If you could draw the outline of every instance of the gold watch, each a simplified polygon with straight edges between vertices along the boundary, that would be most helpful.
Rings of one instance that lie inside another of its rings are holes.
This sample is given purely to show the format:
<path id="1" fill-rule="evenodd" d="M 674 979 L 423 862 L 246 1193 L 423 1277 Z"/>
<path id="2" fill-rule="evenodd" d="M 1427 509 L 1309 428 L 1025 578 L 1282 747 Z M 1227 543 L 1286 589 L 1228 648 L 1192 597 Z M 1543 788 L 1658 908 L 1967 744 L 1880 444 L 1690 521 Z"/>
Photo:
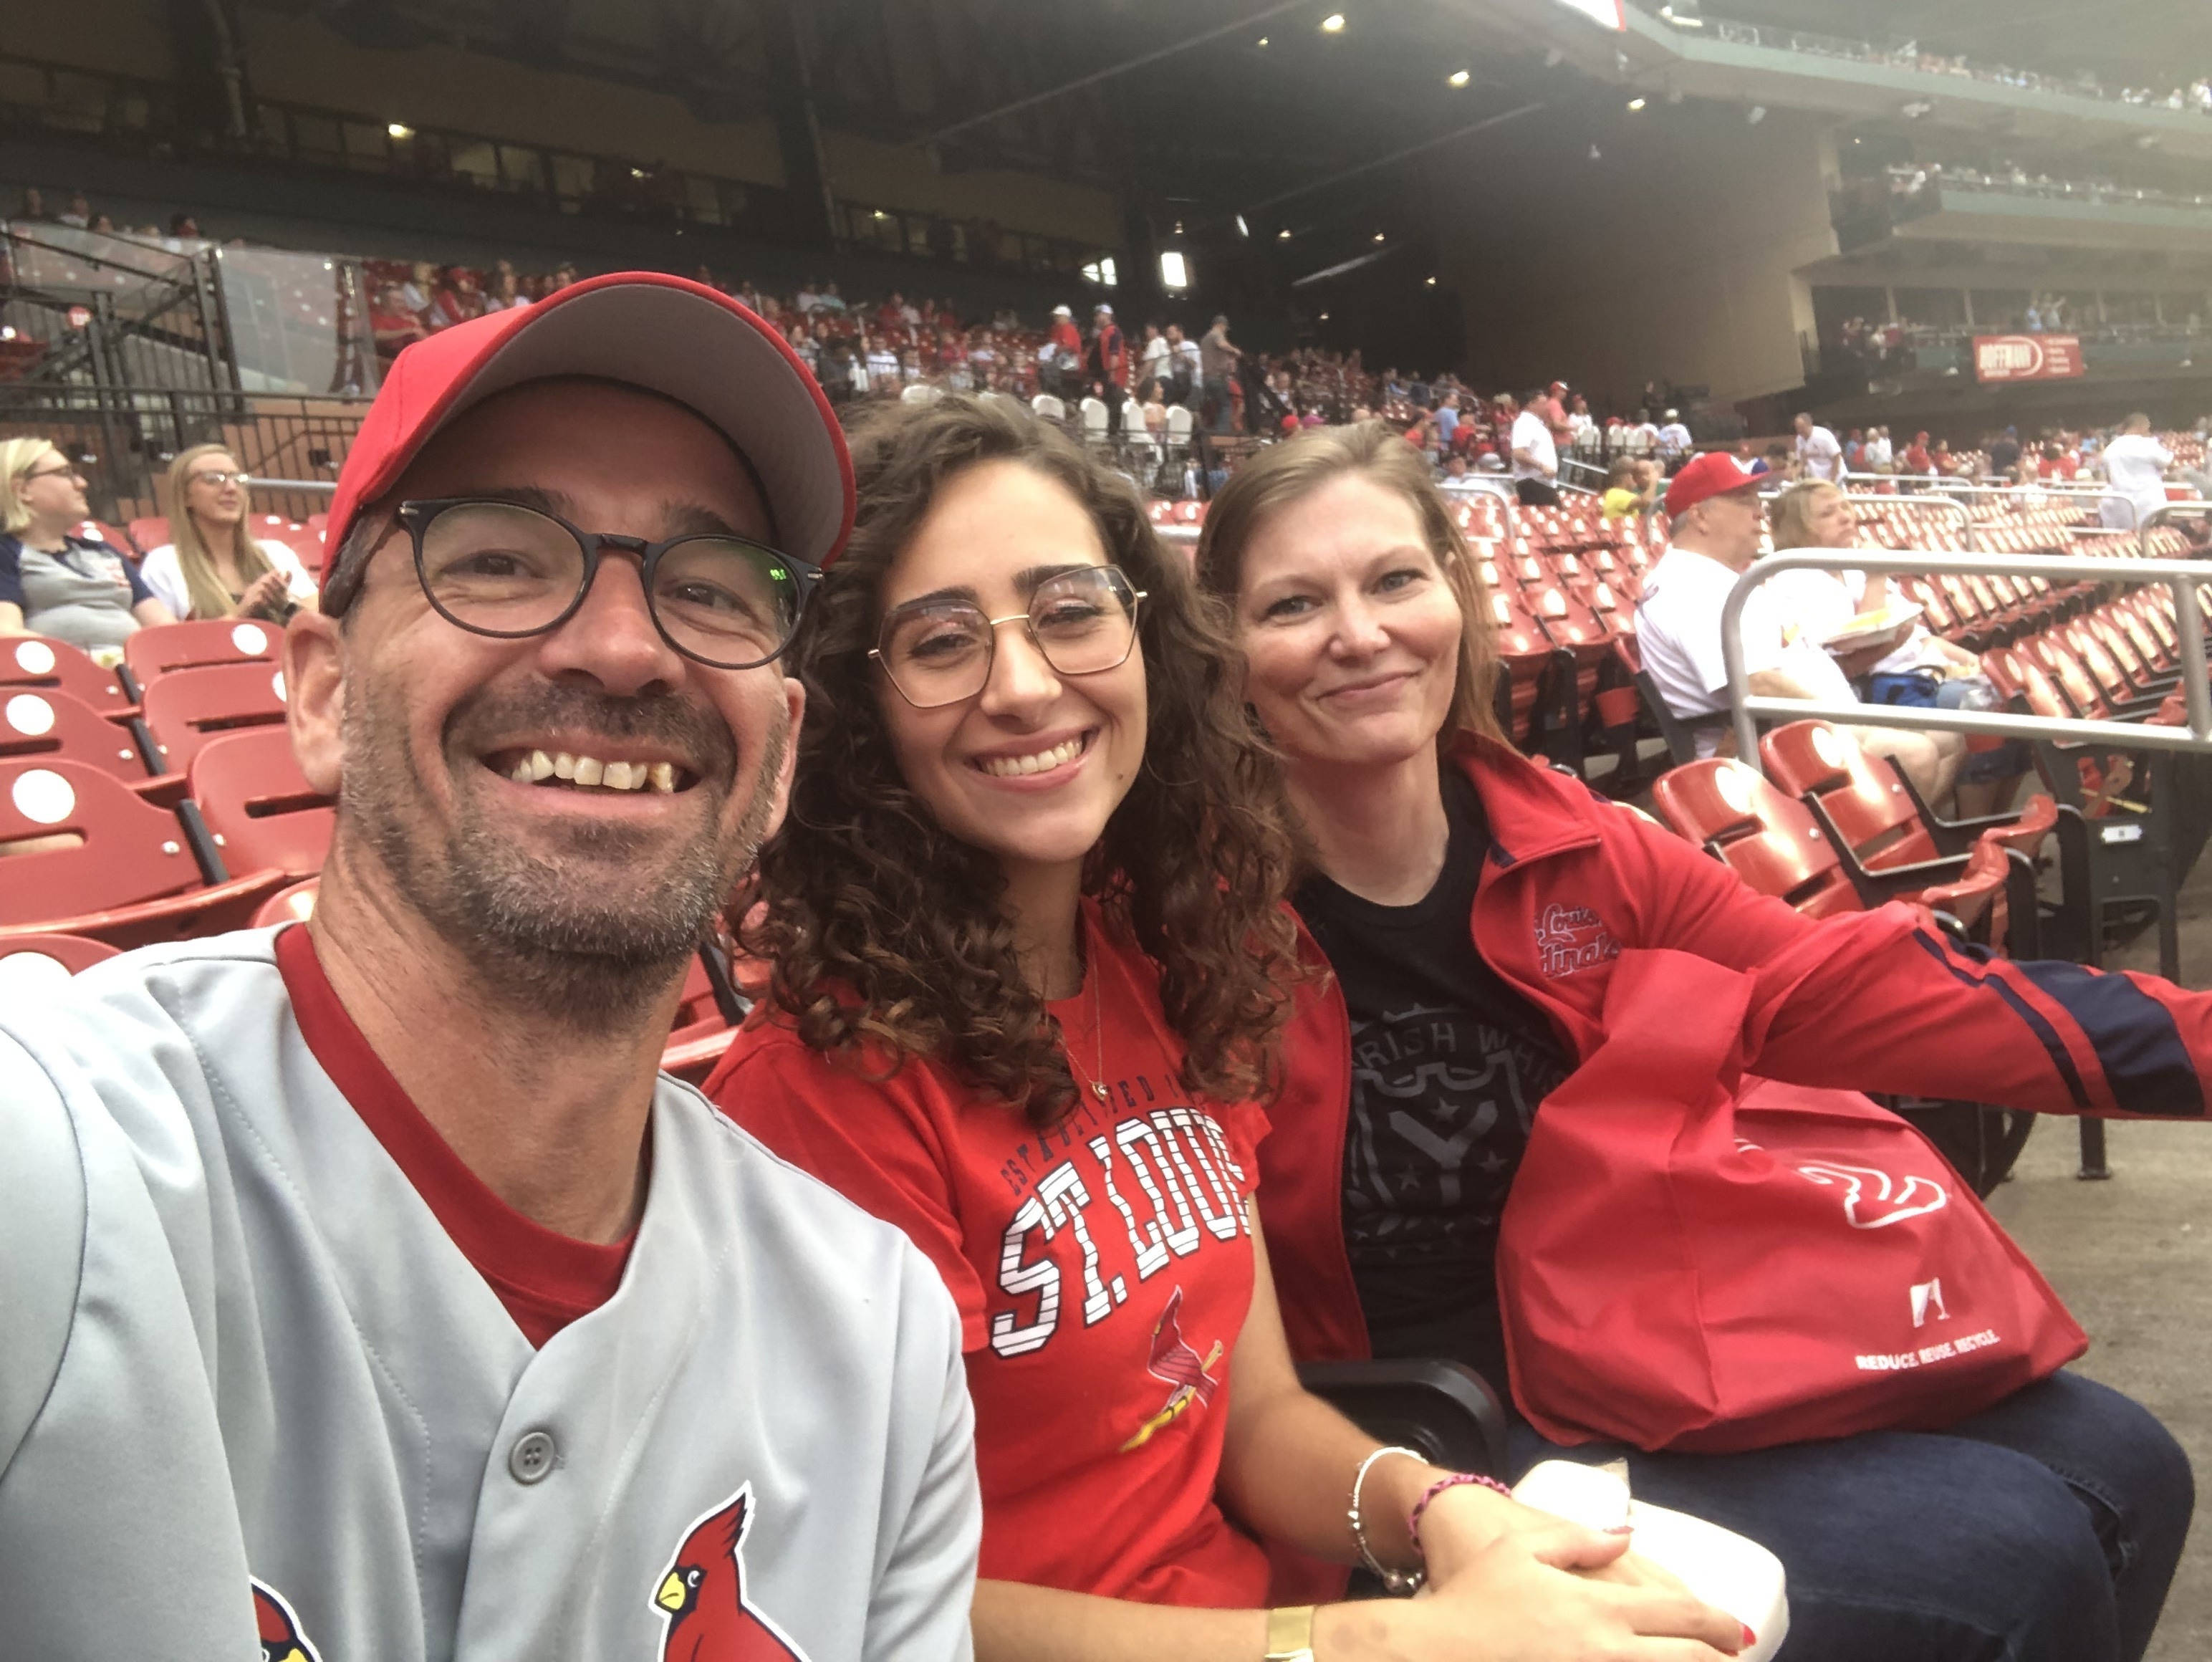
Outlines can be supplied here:
<path id="1" fill-rule="evenodd" d="M 1267 1611 L 1267 1648 L 1262 1662 L 1314 1662 L 1312 1642 L 1316 1606 L 1275 1608 Z"/>

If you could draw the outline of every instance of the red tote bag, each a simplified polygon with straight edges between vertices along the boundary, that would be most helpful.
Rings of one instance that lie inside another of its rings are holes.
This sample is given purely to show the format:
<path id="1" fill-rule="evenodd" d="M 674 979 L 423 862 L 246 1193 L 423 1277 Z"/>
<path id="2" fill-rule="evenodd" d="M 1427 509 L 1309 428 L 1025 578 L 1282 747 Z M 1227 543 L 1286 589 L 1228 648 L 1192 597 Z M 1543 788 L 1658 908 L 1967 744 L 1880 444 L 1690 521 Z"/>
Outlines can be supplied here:
<path id="1" fill-rule="evenodd" d="M 1557 1443 L 1620 1440 L 1646 1450 L 1736 1451 L 1880 1429 L 1939 1430 L 2054 1371 L 2087 1349 L 2087 1339 L 2049 1287 L 1936 1148 L 1905 1122 L 1859 1094 L 1747 1080 L 1741 1072 L 1753 977 L 1686 953 L 1644 949 L 1620 955 L 1606 992 L 1606 1040 L 1541 1107 L 1502 1220 L 1498 1273 L 1513 1396 L 1534 1429 Z"/>

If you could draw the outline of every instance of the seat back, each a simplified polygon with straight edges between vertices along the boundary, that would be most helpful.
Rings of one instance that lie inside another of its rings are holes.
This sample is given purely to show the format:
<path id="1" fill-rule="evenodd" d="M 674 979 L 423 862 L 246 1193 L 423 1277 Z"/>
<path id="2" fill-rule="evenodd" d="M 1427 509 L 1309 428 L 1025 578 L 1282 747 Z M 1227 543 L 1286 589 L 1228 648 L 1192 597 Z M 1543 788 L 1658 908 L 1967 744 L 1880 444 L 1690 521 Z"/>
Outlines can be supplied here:
<path id="1" fill-rule="evenodd" d="M 161 515 L 149 515 L 132 519 L 128 525 L 128 539 L 142 556 L 173 541 L 167 517 Z"/>
<path id="2" fill-rule="evenodd" d="M 0 762 L 0 927 L 32 925 L 182 893 L 201 886 L 202 874 L 174 815 L 143 801 L 119 780 L 87 764 L 62 759 Z"/>
<path id="3" fill-rule="evenodd" d="M 1063 400 L 1054 395 L 1041 393 L 1030 399 L 1031 408 L 1037 416 L 1062 423 L 1066 419 L 1066 409 Z"/>
<path id="4" fill-rule="evenodd" d="M 1172 441 L 1183 441 L 1191 438 L 1194 423 L 1191 411 L 1186 405 L 1174 405 L 1167 407 L 1166 423 L 1167 436 Z"/>
<path id="5" fill-rule="evenodd" d="M 252 619 L 224 618 L 179 623 L 142 629 L 127 637 L 124 648 L 124 665 L 143 693 L 167 673 L 184 669 L 276 661 L 283 632 L 280 626 Z"/>
<path id="6" fill-rule="evenodd" d="M 1939 858 L 1940 851 L 1919 818 L 1916 804 L 1893 770 L 1869 758 L 1850 735 L 1824 721 L 1803 721 L 1778 728 L 1760 739 L 1761 759 L 1775 784 L 1790 797 L 1815 799 L 1835 831 L 1866 869 L 1876 870 Z"/>
<path id="7" fill-rule="evenodd" d="M 144 763 L 128 729 L 103 717 L 68 694 L 58 690 L 0 687 L 0 759 L 63 757 L 88 764 L 125 781 L 143 780 L 148 776 Z"/>
<path id="8" fill-rule="evenodd" d="M 210 739 L 191 758 L 189 770 L 191 794 L 222 854 L 226 867 L 236 875 L 275 869 L 301 879 L 319 872 L 335 827 L 332 798 L 316 793 L 298 766 L 287 727 L 259 726 Z"/>
<path id="9" fill-rule="evenodd" d="M 1862 909 L 1833 846 L 1822 836 L 1808 809 L 1784 795 L 1752 770 L 1732 759 L 1713 758 L 1675 768 L 1654 782 L 1654 800 L 1662 817 L 1679 833 L 1702 844 L 1736 872 L 1747 886 L 1815 918 Z"/>
<path id="10" fill-rule="evenodd" d="M 81 648 L 65 642 L 34 636 L 0 640 L 0 689 L 20 687 L 57 690 L 71 695 L 95 711 L 103 713 L 129 710 L 134 702 L 118 675 L 95 664 Z"/>
<path id="11" fill-rule="evenodd" d="M 305 922 L 312 916 L 319 890 L 319 877 L 310 877 L 286 886 L 264 900 L 253 916 L 251 927 L 262 928 L 286 923 Z"/>
<path id="12" fill-rule="evenodd" d="M 146 690 L 143 714 L 161 763 L 166 771 L 187 771 L 201 747 L 225 732 L 245 727 L 281 725 L 284 720 L 285 692 L 281 672 L 268 663 L 247 663 L 164 676 Z"/>
<path id="13" fill-rule="evenodd" d="M 33 933 L 0 938 L 0 1002 L 13 1004 L 18 998 L 46 994 L 76 973 L 118 953 L 119 949 L 103 942 L 76 935 Z"/>

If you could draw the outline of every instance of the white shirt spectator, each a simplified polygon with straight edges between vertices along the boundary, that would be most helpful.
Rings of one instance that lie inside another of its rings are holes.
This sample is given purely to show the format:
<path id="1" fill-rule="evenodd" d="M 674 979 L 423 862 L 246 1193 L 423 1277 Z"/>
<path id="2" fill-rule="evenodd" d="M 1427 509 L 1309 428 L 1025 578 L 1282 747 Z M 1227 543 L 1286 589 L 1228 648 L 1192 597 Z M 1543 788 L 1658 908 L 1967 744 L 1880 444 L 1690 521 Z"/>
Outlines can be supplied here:
<path id="1" fill-rule="evenodd" d="M 1137 384 L 1140 386 L 1144 379 L 1158 378 L 1165 380 L 1170 372 L 1169 359 L 1174 350 L 1164 336 L 1155 336 L 1145 344 Z"/>
<path id="2" fill-rule="evenodd" d="M 1176 344 L 1172 350 L 1185 368 L 1193 388 L 1193 396 L 1196 397 L 1202 380 L 1201 353 L 1199 343 L 1188 338 Z"/>
<path id="3" fill-rule="evenodd" d="M 1511 468 L 1511 476 L 1516 482 L 1524 478 L 1547 484 L 1555 480 L 1558 471 L 1556 450 L 1548 424 L 1533 411 L 1524 409 L 1516 416 L 1509 441 L 1515 453 L 1525 452 L 1532 460 L 1525 464 L 1516 457 Z"/>
<path id="4" fill-rule="evenodd" d="M 897 355 L 885 346 L 878 345 L 867 354 L 865 368 L 868 378 L 878 391 L 896 393 L 901 384 L 902 368 Z"/>
<path id="5" fill-rule="evenodd" d="M 2100 503 L 2100 519 L 2108 528 L 2133 529 L 2167 501 L 2163 476 L 2174 457 L 2149 434 L 2124 434 L 2111 440 L 2102 453 L 2106 478 L 2115 494 Z"/>
<path id="6" fill-rule="evenodd" d="M 1892 442 L 1886 434 L 1876 437 L 1871 437 L 1866 441 L 1863 449 L 1863 465 L 1869 471 L 1892 465 L 1893 459 L 1893 450 Z"/>
<path id="7" fill-rule="evenodd" d="M 1842 447 L 1832 431 L 1815 423 L 1808 433 L 1799 435 L 1796 441 L 1796 451 L 1807 478 L 1834 482 L 1842 470 Z"/>
<path id="8" fill-rule="evenodd" d="M 1728 709 L 1720 624 L 1723 606 L 1740 574 L 1703 554 L 1672 546 L 1648 575 L 1638 608 L 1637 639 L 1643 662 L 1671 711 L 1686 718 Z M 1806 630 L 1786 628 L 1791 620 L 1762 586 L 1748 595 L 1741 618 L 1746 676 L 1778 669 L 1826 703 L 1857 703 L 1850 683 L 1834 661 Z M 1717 753 L 1723 730 L 1711 728 L 1698 735 L 1698 754 L 1704 758 Z"/>
<path id="9" fill-rule="evenodd" d="M 1594 447 L 1597 441 L 1597 430 L 1595 418 L 1586 411 L 1572 411 L 1567 417 L 1571 435 L 1571 447 L 1578 451 Z"/>
<path id="10" fill-rule="evenodd" d="M 182 621 L 192 616 L 188 590 L 174 544 L 164 544 L 149 552 L 141 565 L 140 576 L 174 617 Z M 283 543 L 256 538 L 255 544 L 276 570 L 285 575 L 289 597 L 296 604 L 305 605 L 313 600 L 318 593 L 314 580 L 292 550 Z"/>
<path id="11" fill-rule="evenodd" d="M 1657 426 L 1647 422 L 1628 423 L 1623 430 L 1623 444 L 1628 454 L 1637 456 L 1649 455 L 1656 446 L 1658 435 Z"/>
<path id="12" fill-rule="evenodd" d="M 1694 440 L 1686 425 L 1674 419 L 1659 429 L 1656 441 L 1660 455 L 1668 460 L 1686 456 L 1694 448 Z"/>
<path id="13" fill-rule="evenodd" d="M 818 306 L 820 297 L 811 287 L 802 287 L 795 298 L 795 307 L 802 315 L 812 313 Z"/>

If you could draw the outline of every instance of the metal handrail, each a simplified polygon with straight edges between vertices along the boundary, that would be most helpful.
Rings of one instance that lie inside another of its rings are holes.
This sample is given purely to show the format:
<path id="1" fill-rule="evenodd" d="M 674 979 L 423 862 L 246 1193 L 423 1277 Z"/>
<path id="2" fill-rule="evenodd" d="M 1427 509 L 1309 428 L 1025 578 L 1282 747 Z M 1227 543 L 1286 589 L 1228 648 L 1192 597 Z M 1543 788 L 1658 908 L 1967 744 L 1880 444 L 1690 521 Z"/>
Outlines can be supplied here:
<path id="1" fill-rule="evenodd" d="M 2150 557 L 2148 539 L 2150 532 L 2168 518 L 2183 514 L 2196 516 L 2212 514 L 2212 502 L 2201 499 L 2188 499 L 2179 502 L 2169 502 L 2141 519 L 2136 531 L 2137 548 L 2143 557 Z"/>
<path id="2" fill-rule="evenodd" d="M 279 490 L 335 493 L 337 486 L 336 481 L 324 480 L 312 481 L 270 478 L 256 474 L 249 477 L 249 486 Z"/>
<path id="3" fill-rule="evenodd" d="M 2121 496 L 2107 484 L 2055 484 L 2040 483 L 2014 484 L 1960 480 L 1948 476 L 1880 474 L 1846 472 L 1842 477 L 1845 481 L 1923 481 L 1942 484 L 1946 493 L 1998 496 L 2008 496 L 2032 490 L 2045 496 L 2100 503 L 2108 500 L 2118 500 L 2128 506 L 2131 517 L 2140 517 L 2132 499 Z M 1910 500 L 1923 500 L 1923 493 L 1910 493 Z"/>
<path id="4" fill-rule="evenodd" d="M 2191 590 L 2212 581 L 2212 562 L 2045 556 L 1964 556 L 1910 551 L 1874 554 L 1863 551 L 1807 550 L 1769 556 L 1755 562 L 1739 576 L 1723 604 L 1720 624 L 1729 709 L 1740 761 L 1759 770 L 1756 716 L 1824 720 L 1847 724 L 2111 745 L 2121 730 L 2128 748 L 2212 752 L 2212 685 L 2208 685 L 2203 623 Z M 2038 575 L 2070 581 L 2160 583 L 2173 592 L 2182 685 L 2189 719 L 2185 728 L 1994 714 L 1928 707 L 1851 703 L 1845 704 L 1754 696 L 1748 691 L 1740 617 L 1750 592 L 1779 572 L 1796 569 L 1908 575 L 1932 574 Z"/>

